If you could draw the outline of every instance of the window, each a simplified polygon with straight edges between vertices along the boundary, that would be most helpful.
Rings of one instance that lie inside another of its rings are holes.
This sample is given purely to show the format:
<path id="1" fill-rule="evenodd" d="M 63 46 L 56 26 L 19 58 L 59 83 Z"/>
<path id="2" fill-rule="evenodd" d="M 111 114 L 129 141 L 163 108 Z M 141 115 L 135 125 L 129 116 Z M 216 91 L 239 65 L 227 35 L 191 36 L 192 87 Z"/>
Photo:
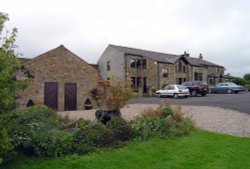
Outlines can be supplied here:
<path id="1" fill-rule="evenodd" d="M 199 73 L 199 80 L 202 81 L 203 79 L 202 73 Z"/>
<path id="2" fill-rule="evenodd" d="M 131 77 L 132 85 L 132 87 L 140 87 L 141 83 L 141 78 L 139 77 Z"/>
<path id="3" fill-rule="evenodd" d="M 147 67 L 147 62 L 145 58 L 143 61 L 142 59 L 141 65 L 142 69 L 146 69 Z"/>
<path id="4" fill-rule="evenodd" d="M 107 61 L 107 71 L 110 71 L 111 69 L 111 61 Z"/>
<path id="5" fill-rule="evenodd" d="M 169 85 L 168 90 L 174 90 L 176 88 L 174 86 L 170 86 Z"/>
<path id="6" fill-rule="evenodd" d="M 183 66 L 183 70 L 182 68 L 184 74 L 186 71 L 186 66 Z"/>
<path id="7" fill-rule="evenodd" d="M 162 71 L 162 77 L 168 77 L 169 75 L 168 74 L 169 72 L 167 68 L 163 68 Z"/>
<path id="8" fill-rule="evenodd" d="M 131 59 L 130 62 L 130 67 L 132 68 L 136 68 L 137 62 L 137 60 L 135 59 Z"/>
<path id="9" fill-rule="evenodd" d="M 178 62 L 178 72 L 182 72 L 182 62 Z"/>
<path id="10" fill-rule="evenodd" d="M 203 76 L 202 73 L 195 72 L 194 75 L 194 80 L 197 81 L 202 81 L 203 80 Z"/>
<path id="11" fill-rule="evenodd" d="M 199 80 L 199 76 L 198 78 L 199 74 L 200 73 L 195 72 L 194 75 L 194 80 L 197 81 Z"/>
<path id="12" fill-rule="evenodd" d="M 140 60 L 142 59 L 131 59 L 130 62 L 130 67 L 133 68 L 139 68 L 146 69 L 147 68 L 147 64 L 146 59 Z"/>

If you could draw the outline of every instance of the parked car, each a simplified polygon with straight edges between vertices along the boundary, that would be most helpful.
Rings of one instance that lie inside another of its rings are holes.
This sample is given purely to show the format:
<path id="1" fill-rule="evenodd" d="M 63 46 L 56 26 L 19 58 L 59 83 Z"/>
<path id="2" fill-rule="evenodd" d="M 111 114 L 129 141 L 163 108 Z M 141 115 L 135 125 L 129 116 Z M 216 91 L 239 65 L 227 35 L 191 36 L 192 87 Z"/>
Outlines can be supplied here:
<path id="1" fill-rule="evenodd" d="M 191 97 L 192 96 L 197 96 L 199 94 L 202 96 L 206 96 L 206 94 L 207 94 L 209 90 L 208 91 L 208 86 L 206 82 L 198 81 L 191 81 L 189 82 L 184 82 L 182 85 L 186 86 L 189 89 Z"/>
<path id="2" fill-rule="evenodd" d="M 243 86 L 236 85 L 235 83 L 230 82 L 227 82 L 223 83 L 219 83 L 212 87 L 211 86 L 209 92 L 212 93 L 226 93 L 228 94 L 241 92 L 246 90 L 245 89 Z"/>
<path id="3" fill-rule="evenodd" d="M 175 98 L 184 97 L 188 97 L 189 95 L 189 89 L 186 87 L 182 85 L 169 85 L 165 87 L 161 90 L 156 91 L 156 96 L 158 97 L 169 96 Z"/>

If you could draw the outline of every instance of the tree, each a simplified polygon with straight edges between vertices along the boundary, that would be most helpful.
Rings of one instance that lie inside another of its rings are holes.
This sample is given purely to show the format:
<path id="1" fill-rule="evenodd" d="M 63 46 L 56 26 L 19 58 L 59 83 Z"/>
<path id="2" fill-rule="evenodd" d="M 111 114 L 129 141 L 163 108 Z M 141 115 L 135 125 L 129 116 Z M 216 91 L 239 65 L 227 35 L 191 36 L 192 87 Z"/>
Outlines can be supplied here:
<path id="1" fill-rule="evenodd" d="M 250 83 L 250 73 L 248 73 L 244 75 L 244 79 Z"/>
<path id="2" fill-rule="evenodd" d="M 238 85 L 240 85 L 245 86 L 247 83 L 248 82 L 244 79 L 240 77 L 234 77 L 232 81 L 234 83 Z"/>
<path id="3" fill-rule="evenodd" d="M 8 15 L 4 13 L 0 12 L 0 114 L 7 112 L 14 109 L 15 107 L 15 101 L 16 91 L 20 89 L 22 89 L 26 86 L 26 82 L 20 81 L 15 80 L 15 74 L 18 69 L 19 69 L 20 65 L 17 59 L 17 55 L 14 50 L 17 46 L 15 45 L 17 30 L 17 28 L 13 28 L 11 32 L 7 32 L 7 35 L 3 36 L 4 24 L 5 22 L 9 20 Z"/>

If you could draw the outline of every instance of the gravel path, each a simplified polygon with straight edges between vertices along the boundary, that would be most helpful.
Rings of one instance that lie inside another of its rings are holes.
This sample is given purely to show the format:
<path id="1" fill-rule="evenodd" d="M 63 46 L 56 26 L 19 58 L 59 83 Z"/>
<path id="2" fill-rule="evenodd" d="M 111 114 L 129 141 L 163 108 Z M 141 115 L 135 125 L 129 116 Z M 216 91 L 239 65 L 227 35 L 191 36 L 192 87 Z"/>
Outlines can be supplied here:
<path id="1" fill-rule="evenodd" d="M 250 137 L 250 115 L 235 111 L 216 107 L 202 106 L 181 106 L 183 111 L 187 116 L 191 116 L 195 122 L 197 127 L 207 130 L 217 132 L 246 137 Z M 155 104 L 131 104 L 121 109 L 122 116 L 126 119 L 129 120 L 135 117 L 140 115 L 144 110 L 150 107 L 154 109 L 159 106 Z M 58 112 L 63 116 L 68 116 L 72 119 L 78 119 L 80 118 L 93 120 L 95 117 L 95 110 L 84 110 L 82 111 L 70 111 Z"/>

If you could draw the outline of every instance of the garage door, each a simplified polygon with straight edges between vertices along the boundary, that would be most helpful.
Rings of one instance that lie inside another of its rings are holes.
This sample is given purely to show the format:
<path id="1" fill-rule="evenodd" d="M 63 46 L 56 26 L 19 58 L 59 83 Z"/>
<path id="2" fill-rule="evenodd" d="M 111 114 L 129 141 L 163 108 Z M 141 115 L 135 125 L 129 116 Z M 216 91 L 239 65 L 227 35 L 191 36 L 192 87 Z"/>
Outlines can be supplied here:
<path id="1" fill-rule="evenodd" d="M 58 83 L 56 82 L 45 82 L 44 95 L 44 104 L 49 107 L 54 109 L 58 109 Z"/>
<path id="2" fill-rule="evenodd" d="M 65 83 L 65 102 L 64 106 L 65 105 L 64 109 L 67 110 L 76 110 L 77 108 L 77 84 L 75 83 Z"/>

